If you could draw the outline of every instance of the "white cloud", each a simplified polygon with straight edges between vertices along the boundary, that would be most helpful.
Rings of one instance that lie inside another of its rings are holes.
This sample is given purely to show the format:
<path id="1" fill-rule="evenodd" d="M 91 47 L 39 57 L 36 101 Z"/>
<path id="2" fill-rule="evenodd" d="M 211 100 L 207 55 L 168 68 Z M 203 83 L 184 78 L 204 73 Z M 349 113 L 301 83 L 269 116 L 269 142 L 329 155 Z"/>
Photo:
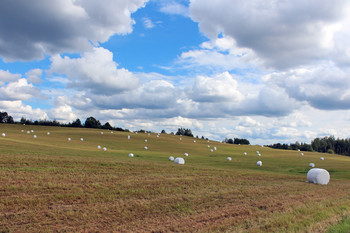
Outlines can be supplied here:
<path id="1" fill-rule="evenodd" d="M 40 98 L 41 96 L 40 91 L 38 88 L 27 82 L 27 80 L 23 78 L 22 78 L 18 80 L 17 81 L 8 83 L 8 84 L 1 87 L 0 88 L 0 100 L 28 100 L 34 97 L 36 97 Z"/>
<path id="2" fill-rule="evenodd" d="M 145 27 L 145 28 L 150 29 L 154 27 L 155 27 L 155 25 L 150 18 L 144 17 L 143 16 L 142 20 Z"/>
<path id="3" fill-rule="evenodd" d="M 345 48 L 349 47 L 349 40 L 345 41 L 345 35 L 349 35 L 349 27 L 338 27 L 349 21 L 349 2 L 345 0 L 328 0 L 320 2 L 315 0 L 309 1 L 295 0 L 280 1 L 268 0 L 270 1 L 260 0 L 245 1 L 239 0 L 220 0 L 216 1 L 204 0 L 191 0 L 190 6 L 191 18 L 195 21 L 199 23 L 200 30 L 213 40 L 221 33 L 227 36 L 234 38 L 239 47 L 249 48 L 256 52 L 263 59 L 268 67 L 287 68 L 308 64 L 321 59 L 328 59 L 333 53 L 332 48 Z"/>
<path id="4" fill-rule="evenodd" d="M 13 116 L 15 121 L 19 121 L 21 117 L 25 117 L 27 119 L 37 120 L 40 119 L 49 119 L 49 118 L 45 111 L 40 109 L 33 109 L 31 106 L 23 104 L 22 101 L 16 100 L 18 101 L 0 101 L 0 109 L 1 111 L 5 111 L 9 113 L 9 115 Z"/>
<path id="5" fill-rule="evenodd" d="M 160 9 L 161 12 L 172 15 L 181 15 L 187 17 L 188 17 L 190 12 L 188 7 L 176 1 L 164 1 L 161 6 Z"/>
<path id="6" fill-rule="evenodd" d="M 242 101 L 244 97 L 238 89 L 238 84 L 236 80 L 227 72 L 226 72 L 213 77 L 197 76 L 190 95 L 191 99 L 198 102 L 233 102 L 238 103 Z"/>
<path id="7" fill-rule="evenodd" d="M 0 55 L 6 61 L 42 59 L 45 54 L 55 54 L 65 52 L 74 52 L 85 51 L 91 47 L 90 41 L 95 44 L 107 41 L 113 34 L 126 34 L 131 32 L 134 21 L 131 17 L 131 14 L 144 6 L 147 0 L 107 0 L 102 3 L 98 1 L 81 0 L 77 1 L 69 0 L 53 0 L 48 3 L 46 0 L 23 1 L 19 0 L 5 0 L 0 2 Z"/>
<path id="8" fill-rule="evenodd" d="M 42 81 L 40 77 L 41 77 L 43 73 L 41 69 L 33 69 L 31 70 L 27 72 L 26 71 L 27 80 L 32 83 L 36 84 L 40 84 Z"/>
<path id="9" fill-rule="evenodd" d="M 19 80 L 21 78 L 21 74 L 14 74 L 8 71 L 2 70 L 0 70 L 0 84 L 1 86 L 5 85 L 5 84 L 10 82 Z"/>
<path id="10" fill-rule="evenodd" d="M 108 50 L 101 47 L 96 47 L 91 51 L 83 53 L 82 58 L 70 58 L 66 56 L 62 58 L 62 57 L 58 55 L 51 58 L 52 63 L 50 72 L 66 75 L 70 82 L 67 86 L 82 90 L 86 90 L 96 94 L 109 95 L 133 89 L 138 86 L 138 79 L 129 71 L 123 68 L 117 69 L 117 65 L 113 60 L 113 54 Z"/>

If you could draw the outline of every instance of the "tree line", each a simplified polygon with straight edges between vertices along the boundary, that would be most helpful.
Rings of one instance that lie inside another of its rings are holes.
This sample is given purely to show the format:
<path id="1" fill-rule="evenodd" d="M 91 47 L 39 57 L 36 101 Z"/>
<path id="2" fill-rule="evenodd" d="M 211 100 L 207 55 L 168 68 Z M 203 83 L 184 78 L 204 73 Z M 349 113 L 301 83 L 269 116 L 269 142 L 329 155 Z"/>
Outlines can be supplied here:
<path id="1" fill-rule="evenodd" d="M 233 144 L 242 145 L 240 144 L 245 145 L 250 145 L 250 144 L 249 140 L 241 138 L 237 138 L 231 139 L 231 138 L 229 139 L 225 138 L 224 141 L 226 143 Z"/>
<path id="2" fill-rule="evenodd" d="M 311 141 L 311 144 L 297 142 L 292 144 L 283 144 L 279 143 L 271 145 L 267 146 L 273 148 L 278 149 L 294 150 L 309 151 L 314 151 L 323 153 L 327 153 L 334 154 L 334 153 L 347 156 L 350 156 L 350 138 L 346 139 L 335 138 L 334 136 L 326 136 L 322 138 L 318 138 L 318 137 Z"/>

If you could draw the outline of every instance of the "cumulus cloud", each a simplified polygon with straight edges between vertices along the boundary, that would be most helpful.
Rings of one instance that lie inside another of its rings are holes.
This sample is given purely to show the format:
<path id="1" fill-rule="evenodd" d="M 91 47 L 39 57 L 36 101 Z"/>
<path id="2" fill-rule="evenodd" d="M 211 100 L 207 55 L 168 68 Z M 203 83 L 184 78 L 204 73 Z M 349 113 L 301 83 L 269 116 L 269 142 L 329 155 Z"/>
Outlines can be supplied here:
<path id="1" fill-rule="evenodd" d="M 45 54 L 55 54 L 65 52 L 74 52 L 85 51 L 91 47 L 91 42 L 95 44 L 107 41 L 113 34 L 126 34 L 132 31 L 133 20 L 130 15 L 144 5 L 148 0 L 108 0 L 101 3 L 100 1 L 82 0 L 77 1 L 69 0 L 55 0 L 48 2 L 44 0 L 23 1 L 21 0 L 4 0 L 0 2 L 0 55 L 6 61 L 42 59 Z"/>
<path id="2" fill-rule="evenodd" d="M 155 27 L 155 25 L 150 18 L 146 17 L 143 17 L 142 20 L 145 27 L 145 28 L 150 29 L 154 27 Z"/>
<path id="3" fill-rule="evenodd" d="M 0 88 L 0 100 L 28 100 L 34 97 L 40 98 L 41 97 L 40 93 L 40 89 L 27 82 L 27 80 L 23 78 L 22 78 L 18 80 L 17 81 L 8 83 L 8 84 L 1 87 Z"/>
<path id="4" fill-rule="evenodd" d="M 331 64 L 323 64 L 325 65 L 312 66 L 305 68 L 294 69 L 284 72 L 276 72 L 264 77 L 269 80 L 268 85 L 276 85 L 286 91 L 290 97 L 300 101 L 305 101 L 315 108 L 328 110 L 345 109 L 350 109 L 350 86 L 349 73 L 347 69 L 341 69 Z"/>
<path id="5" fill-rule="evenodd" d="M 6 84 L 7 83 L 19 80 L 21 78 L 21 74 L 14 74 L 8 71 L 2 70 L 0 70 L 0 85 L 2 86 Z"/>
<path id="6" fill-rule="evenodd" d="M 33 69 L 31 70 L 27 72 L 26 71 L 27 80 L 32 83 L 36 84 L 40 84 L 42 81 L 40 77 L 42 76 L 43 72 L 41 69 Z"/>
<path id="7" fill-rule="evenodd" d="M 21 117 L 25 117 L 27 119 L 31 119 L 35 120 L 40 119 L 49 119 L 47 114 L 44 110 L 38 109 L 33 109 L 31 106 L 23 104 L 21 100 L 18 100 L 14 101 L 0 101 L 0 110 L 8 112 L 11 116 L 13 116 L 16 121 L 19 121 Z"/>
<path id="8" fill-rule="evenodd" d="M 244 97 L 238 89 L 238 84 L 236 80 L 227 72 L 226 72 L 213 77 L 197 76 L 195 80 L 190 97 L 195 101 L 200 102 L 234 102 L 238 103 L 242 101 Z"/>
<path id="9" fill-rule="evenodd" d="M 271 1 L 255 0 L 251 1 L 233 0 L 222 0 L 216 1 L 204 0 L 191 0 L 190 6 L 191 18 L 195 21 L 199 23 L 200 30 L 206 34 L 210 38 L 214 39 L 221 33 L 234 38 L 239 47 L 250 48 L 263 58 L 267 66 L 283 69 L 311 63 L 316 60 L 323 59 L 327 59 L 332 53 L 332 49 L 338 46 L 338 42 L 342 42 L 342 47 L 348 47 L 348 41 L 341 40 L 343 34 L 349 32 L 348 28 L 336 27 L 348 19 L 349 2 L 345 0 L 328 0 L 320 2 L 315 0 L 309 1 L 295 1 L 291 0 L 283 1 Z"/>
<path id="10" fill-rule="evenodd" d="M 108 95 L 121 92 L 132 89 L 138 86 L 138 79 L 129 71 L 123 68 L 118 69 L 116 64 L 113 60 L 113 54 L 108 50 L 101 47 L 96 47 L 91 51 L 83 53 L 82 57 L 78 58 L 61 57 L 60 55 L 53 56 L 51 59 L 52 62 L 50 71 L 57 74 L 65 75 L 71 82 L 67 86 L 83 90 L 97 94 Z"/>

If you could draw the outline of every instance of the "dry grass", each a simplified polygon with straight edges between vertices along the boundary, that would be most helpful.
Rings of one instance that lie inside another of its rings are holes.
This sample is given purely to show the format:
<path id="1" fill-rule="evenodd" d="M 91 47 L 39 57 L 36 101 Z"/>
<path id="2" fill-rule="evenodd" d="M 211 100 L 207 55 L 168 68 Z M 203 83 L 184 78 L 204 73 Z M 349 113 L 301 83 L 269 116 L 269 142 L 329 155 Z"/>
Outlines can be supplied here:
<path id="1" fill-rule="evenodd" d="M 325 167 L 329 166 L 333 171 L 330 184 L 323 186 L 305 183 L 305 168 L 297 157 L 294 162 L 291 152 L 281 151 L 282 156 L 267 148 L 260 148 L 264 157 L 264 166 L 260 169 L 255 166 L 256 157 L 242 158 L 243 151 L 255 152 L 257 147 L 237 147 L 198 140 L 195 145 L 192 140 L 184 138 L 181 142 L 176 136 L 163 135 L 158 139 L 153 135 L 132 135 L 132 141 L 128 141 L 126 133 L 102 134 L 95 130 L 35 127 L 39 140 L 34 140 L 30 135 L 19 133 L 22 126 L 2 127 L 0 131 L 6 132 L 7 138 L 0 138 L 0 231 L 19 232 L 197 232 L 323 232 L 342 217 L 350 212 L 350 195 L 349 158 L 334 156 L 326 159 Z M 187 151 L 190 155 L 186 160 L 186 165 L 180 166 L 167 161 L 169 154 L 180 155 Z M 308 164 L 308 158 L 320 158 L 318 153 L 305 154 L 302 162 Z M 218 152 L 211 153 L 206 147 L 207 143 L 218 147 Z M 149 151 L 143 151 L 144 137 L 148 138 Z M 103 152 L 96 149 L 97 145 L 106 146 L 109 151 Z M 233 159 L 233 163 L 225 162 L 228 152 Z M 49 130 L 55 138 L 44 137 L 44 133 Z M 136 158 L 128 158 L 128 152 L 133 152 Z M 67 137 L 72 137 L 71 144 L 66 141 Z M 84 136 L 84 143 L 76 139 Z"/>

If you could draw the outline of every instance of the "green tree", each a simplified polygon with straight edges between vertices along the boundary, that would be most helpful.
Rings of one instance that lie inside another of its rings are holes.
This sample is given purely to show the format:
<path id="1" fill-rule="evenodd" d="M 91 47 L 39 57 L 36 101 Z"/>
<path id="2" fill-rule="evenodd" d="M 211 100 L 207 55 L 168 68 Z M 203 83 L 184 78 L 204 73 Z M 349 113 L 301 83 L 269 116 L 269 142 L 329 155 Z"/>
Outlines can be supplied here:
<path id="1" fill-rule="evenodd" d="M 95 119 L 95 118 L 91 116 L 92 117 L 87 118 L 84 124 L 84 127 L 87 128 L 101 128 L 101 125 L 100 121 Z"/>

